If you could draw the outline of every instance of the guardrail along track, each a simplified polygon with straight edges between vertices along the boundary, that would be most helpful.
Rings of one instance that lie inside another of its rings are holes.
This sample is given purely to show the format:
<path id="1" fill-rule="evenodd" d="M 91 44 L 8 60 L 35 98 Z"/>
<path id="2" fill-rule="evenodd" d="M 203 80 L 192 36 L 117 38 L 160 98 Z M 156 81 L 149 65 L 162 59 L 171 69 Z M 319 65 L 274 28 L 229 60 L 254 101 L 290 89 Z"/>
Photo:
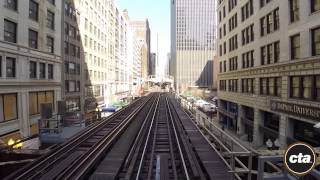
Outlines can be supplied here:
<path id="1" fill-rule="evenodd" d="M 141 110 L 145 106 L 151 103 L 151 99 L 154 99 L 155 95 L 154 94 L 136 101 L 132 104 L 109 117 L 104 119 L 100 122 L 88 128 L 88 129 L 77 136 L 56 148 L 51 154 L 44 156 L 32 163 L 6 178 L 7 179 L 61 179 L 67 178 L 72 172 L 86 161 L 88 161 L 96 152 L 103 153 L 106 144 L 110 145 L 112 141 L 116 139 L 116 137 L 128 127 L 131 121 Z"/>

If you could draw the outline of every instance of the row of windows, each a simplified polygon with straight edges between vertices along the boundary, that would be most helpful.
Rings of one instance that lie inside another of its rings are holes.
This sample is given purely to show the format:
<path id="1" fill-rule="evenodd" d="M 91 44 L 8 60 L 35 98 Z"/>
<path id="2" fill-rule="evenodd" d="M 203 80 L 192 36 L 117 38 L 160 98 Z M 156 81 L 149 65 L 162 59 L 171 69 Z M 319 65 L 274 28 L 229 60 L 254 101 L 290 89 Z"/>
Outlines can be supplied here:
<path id="1" fill-rule="evenodd" d="M 246 79 L 241 79 L 241 84 L 242 82 L 241 88 L 241 92 L 243 93 L 247 93 L 254 94 L 255 92 L 255 79 L 253 78 L 250 78 Z"/>
<path id="2" fill-rule="evenodd" d="M 237 37 L 237 34 L 235 35 L 229 39 L 229 52 L 230 52 L 237 49 L 238 48 L 238 44 L 237 39 L 238 41 Z"/>
<path id="3" fill-rule="evenodd" d="M 64 25 L 65 35 L 69 36 L 76 40 L 80 41 L 80 33 L 78 29 L 70 24 L 69 24 L 65 22 Z"/>
<path id="4" fill-rule="evenodd" d="M 261 95 L 276 96 L 280 96 L 281 94 L 281 77 L 270 77 L 266 78 L 260 78 L 260 93 Z"/>
<path id="5" fill-rule="evenodd" d="M 13 120 L 18 119 L 18 110 L 17 93 L 12 93 L 10 94 L 0 94 L 0 122 Z M 35 115 L 40 114 L 41 104 L 46 103 L 51 103 L 54 110 L 54 91 L 40 91 L 38 92 L 29 92 L 29 115 Z"/>
<path id="6" fill-rule="evenodd" d="M 228 8 L 229 12 L 237 6 L 237 0 L 228 0 L 228 6 L 229 4 Z"/>
<path id="7" fill-rule="evenodd" d="M 237 12 L 236 14 L 232 16 L 229 20 L 229 32 L 230 32 L 237 27 Z"/>
<path id="8" fill-rule="evenodd" d="M 310 100 L 315 100 L 319 101 L 320 99 L 320 75 L 313 75 L 311 76 L 295 76 L 290 78 L 290 97 L 293 98 L 298 98 Z"/>
<path id="9" fill-rule="evenodd" d="M 249 43 L 254 41 L 254 24 L 252 24 L 250 25 L 243 30 L 242 31 L 242 45 L 245 45 Z"/>
<path id="10" fill-rule="evenodd" d="M 230 79 L 232 80 L 228 80 L 228 88 L 229 92 L 237 92 L 238 90 L 238 79 Z"/>
<path id="11" fill-rule="evenodd" d="M 254 11 L 253 6 L 253 0 L 249 0 L 241 9 L 242 21 L 244 21 L 250 17 L 252 14 L 253 16 Z"/>
<path id="12" fill-rule="evenodd" d="M 222 62 L 221 60 L 220 65 L 220 72 L 219 70 L 220 74 L 222 72 L 226 72 L 226 61 L 224 61 Z"/>
<path id="13" fill-rule="evenodd" d="M 65 80 L 65 92 L 80 92 L 80 81 L 70 80 Z"/>
<path id="14" fill-rule="evenodd" d="M 17 41 L 17 23 L 15 23 L 6 19 L 4 19 L 4 40 L 8 42 L 16 43 Z M 39 38 L 38 36 L 38 32 L 32 29 L 29 29 L 28 32 L 28 44 L 30 48 L 38 49 L 38 42 Z M 54 53 L 54 38 L 48 35 L 46 38 L 46 47 L 48 52 L 53 53 Z"/>
<path id="15" fill-rule="evenodd" d="M 91 37 L 90 40 L 86 34 L 85 36 L 84 43 L 85 47 L 89 47 L 89 48 L 99 52 L 100 53 L 106 53 L 107 51 L 107 50 L 103 45 L 96 41 L 94 41 Z M 179 47 L 179 44 L 178 45 Z"/>
<path id="16" fill-rule="evenodd" d="M 224 91 L 226 91 L 226 80 L 220 80 L 219 83 L 219 90 Z"/>
<path id="17" fill-rule="evenodd" d="M 7 57 L 4 59 L 3 60 L 1 55 L 0 58 L 0 77 L 4 77 L 4 73 L 5 74 L 5 77 L 10 78 L 15 78 L 16 76 L 16 59 L 11 57 Z M 5 71 L 3 74 L 2 69 L 4 68 L 2 68 L 4 65 L 5 67 L 4 66 Z"/>
<path id="18" fill-rule="evenodd" d="M 229 58 L 229 70 L 231 71 L 239 69 L 238 68 L 238 60 L 237 62 L 238 58 L 236 55 L 235 57 Z"/>
<path id="19" fill-rule="evenodd" d="M 268 77 L 266 78 L 260 78 L 260 95 L 275 96 L 280 96 L 281 94 L 281 77 Z M 246 79 L 241 79 L 241 92 L 244 93 L 248 93 L 253 94 L 256 92 L 255 89 L 255 78 L 244 78 Z M 231 79 L 233 80 L 228 80 L 228 86 L 229 84 L 228 90 L 231 92 L 238 92 L 238 80 L 236 79 Z M 225 91 L 226 89 L 225 85 L 226 80 L 220 80 L 220 87 L 221 85 L 223 86 L 219 88 L 220 90 Z"/>
<path id="20" fill-rule="evenodd" d="M 80 68 L 80 64 L 69 62 L 65 62 L 65 73 L 68 74 L 80 75 L 80 70 L 81 72 Z"/>
<path id="21" fill-rule="evenodd" d="M 45 79 L 47 77 L 49 79 L 53 79 L 54 75 L 53 66 L 54 68 L 53 64 L 49 64 L 43 63 L 42 62 L 38 63 L 34 61 L 30 61 L 29 64 L 29 77 L 33 79 L 35 79 L 39 77 L 41 79 Z M 39 67 L 39 72 L 38 69 L 38 65 Z"/>
<path id="22" fill-rule="evenodd" d="M 54 91 L 40 91 L 38 92 L 30 92 L 29 95 L 29 114 L 31 115 L 35 115 L 40 114 L 41 106 L 41 104 L 46 103 L 51 103 L 52 105 L 53 111 L 54 109 Z"/>
<path id="23" fill-rule="evenodd" d="M 75 21 L 77 20 L 77 13 L 74 7 L 71 6 L 73 5 L 69 4 L 71 3 L 65 2 L 65 6 L 64 10 L 65 12 L 65 16 L 70 17 L 70 19 L 71 19 Z"/>
<path id="24" fill-rule="evenodd" d="M 17 11 L 18 9 L 18 0 L 5 0 L 5 7 L 12 10 Z M 55 5 L 55 0 L 47 0 L 50 4 Z"/>
<path id="25" fill-rule="evenodd" d="M 273 0 L 260 0 L 260 8 L 264 7 L 265 5 L 272 1 Z"/>
<path id="26" fill-rule="evenodd" d="M 94 25 L 92 25 L 94 24 L 90 22 L 90 25 L 88 20 L 86 17 L 84 25 L 86 31 L 90 32 L 93 35 L 99 39 L 104 42 L 106 42 L 107 38 L 106 34 L 101 31 L 100 28 Z M 179 37 L 178 38 L 179 40 Z"/>
<path id="27" fill-rule="evenodd" d="M 313 100 L 320 101 L 320 75 L 309 75 L 307 76 L 294 76 L 290 77 L 290 98 L 296 98 L 309 100 Z M 282 83 L 281 81 L 281 77 L 268 77 L 266 78 L 260 78 L 260 95 L 275 96 L 281 96 L 281 87 Z M 242 87 L 241 93 L 254 93 L 255 81 L 255 78 L 241 79 Z M 237 92 L 237 80 L 228 80 L 229 88 L 229 92 Z M 226 80 L 220 80 L 220 90 L 225 91 L 226 89 Z"/>
<path id="28" fill-rule="evenodd" d="M 80 47 L 75 45 L 71 43 L 69 43 L 65 41 L 64 44 L 64 51 L 65 55 L 69 55 L 68 54 L 74 57 L 80 58 Z"/>
<path id="29" fill-rule="evenodd" d="M 253 50 L 242 54 L 242 67 L 243 69 L 247 68 L 254 67 L 254 50 Z"/>
<path id="30" fill-rule="evenodd" d="M 271 64 L 276 63 L 279 61 L 280 53 L 280 42 L 278 41 L 266 45 L 261 47 L 261 65 Z M 291 59 L 299 59 L 300 57 L 300 46 L 301 48 L 300 39 L 300 34 L 296 34 L 290 37 L 290 49 Z M 312 52 L 312 56 L 316 56 L 320 55 L 320 27 L 311 30 L 311 40 Z M 252 54 L 242 54 L 243 69 L 244 68 L 249 67 L 253 67 L 253 51 Z M 220 44 L 220 56 L 222 56 L 222 47 Z M 224 54 L 226 50 L 227 49 L 224 49 Z M 249 66 L 243 66 L 245 65 L 251 65 Z"/>
<path id="31" fill-rule="evenodd" d="M 260 29 L 261 36 L 263 36 L 270 33 L 275 31 L 279 29 L 279 8 L 277 8 L 265 16 L 260 19 L 260 25 L 261 31 Z"/>
<path id="32" fill-rule="evenodd" d="M 280 43 L 278 40 L 277 42 L 271 43 L 261 47 L 261 65 L 271 64 L 276 63 L 279 61 L 280 51 Z"/>
<path id="33" fill-rule="evenodd" d="M 93 66 L 95 66 L 107 68 L 107 60 L 93 55 L 91 54 L 87 54 L 89 53 L 85 52 L 85 62 L 90 65 Z"/>

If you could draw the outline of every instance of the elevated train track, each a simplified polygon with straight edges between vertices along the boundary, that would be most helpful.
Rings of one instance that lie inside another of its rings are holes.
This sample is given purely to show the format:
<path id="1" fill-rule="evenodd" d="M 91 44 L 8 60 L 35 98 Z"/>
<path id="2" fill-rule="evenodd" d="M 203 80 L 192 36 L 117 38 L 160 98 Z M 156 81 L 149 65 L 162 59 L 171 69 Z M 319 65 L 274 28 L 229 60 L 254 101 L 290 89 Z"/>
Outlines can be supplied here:
<path id="1" fill-rule="evenodd" d="M 129 106 L 94 125 L 67 142 L 60 145 L 53 151 L 49 154 L 43 156 L 5 179 L 91 179 L 162 180 L 171 180 L 216 179 L 220 180 L 231 179 L 232 175 L 221 159 L 205 140 L 190 119 L 186 119 L 187 115 L 182 115 L 183 111 L 179 111 L 175 100 L 170 96 L 164 93 L 153 93 L 134 102 Z"/>

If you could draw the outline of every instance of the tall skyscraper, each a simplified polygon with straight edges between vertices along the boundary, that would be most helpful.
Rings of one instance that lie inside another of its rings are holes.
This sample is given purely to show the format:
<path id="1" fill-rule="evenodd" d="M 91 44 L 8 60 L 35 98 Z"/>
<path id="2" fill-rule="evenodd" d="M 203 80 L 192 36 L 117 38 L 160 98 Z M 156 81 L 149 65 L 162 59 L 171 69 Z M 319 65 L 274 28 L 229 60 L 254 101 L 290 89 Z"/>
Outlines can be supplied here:
<path id="1" fill-rule="evenodd" d="M 211 0 L 171 0 L 171 51 L 172 61 L 171 66 L 173 66 L 170 74 L 174 76 L 176 89 L 182 91 L 189 87 L 211 87 L 213 83 L 213 58 L 215 54 L 215 1 Z"/>
<path id="2" fill-rule="evenodd" d="M 150 71 L 150 31 L 148 19 L 141 21 L 131 21 L 131 26 L 136 40 L 136 42 L 137 40 L 141 47 L 142 58 L 141 56 L 141 74 L 142 78 L 147 78 L 148 74 L 150 74 L 149 69 Z"/>

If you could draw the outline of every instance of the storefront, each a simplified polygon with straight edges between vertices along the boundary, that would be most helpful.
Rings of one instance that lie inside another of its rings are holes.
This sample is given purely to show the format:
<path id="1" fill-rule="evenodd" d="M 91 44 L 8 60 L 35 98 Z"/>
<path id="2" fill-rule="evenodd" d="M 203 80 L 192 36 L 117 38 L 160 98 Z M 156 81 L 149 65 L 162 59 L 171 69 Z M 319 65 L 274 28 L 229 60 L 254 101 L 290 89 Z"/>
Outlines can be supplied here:
<path id="1" fill-rule="evenodd" d="M 270 112 L 262 111 L 261 112 L 263 120 L 263 125 L 260 125 L 259 129 L 260 129 L 263 135 L 263 143 L 266 144 L 266 143 L 269 139 L 273 142 L 275 142 L 275 140 L 279 138 L 279 126 L 280 116 L 276 114 Z"/>
<path id="2" fill-rule="evenodd" d="M 238 105 L 234 103 L 221 100 L 220 103 L 220 107 L 218 108 L 219 118 L 219 122 L 224 126 L 228 128 L 229 130 L 237 132 L 237 121 L 238 109 Z"/>
<path id="3" fill-rule="evenodd" d="M 241 117 L 241 120 L 244 125 L 244 132 L 247 136 L 247 141 L 249 142 L 253 142 L 253 137 L 254 121 L 254 109 L 246 106 L 243 106 L 243 117 Z"/>
<path id="4" fill-rule="evenodd" d="M 288 127 L 287 140 L 287 144 L 290 144 L 296 141 L 302 141 L 310 144 L 315 147 L 320 147 L 320 129 L 313 128 L 315 124 L 320 123 L 320 107 L 302 105 L 300 104 L 287 102 L 275 101 L 271 101 L 271 109 L 274 111 L 280 112 L 284 115 L 288 117 Z"/>

